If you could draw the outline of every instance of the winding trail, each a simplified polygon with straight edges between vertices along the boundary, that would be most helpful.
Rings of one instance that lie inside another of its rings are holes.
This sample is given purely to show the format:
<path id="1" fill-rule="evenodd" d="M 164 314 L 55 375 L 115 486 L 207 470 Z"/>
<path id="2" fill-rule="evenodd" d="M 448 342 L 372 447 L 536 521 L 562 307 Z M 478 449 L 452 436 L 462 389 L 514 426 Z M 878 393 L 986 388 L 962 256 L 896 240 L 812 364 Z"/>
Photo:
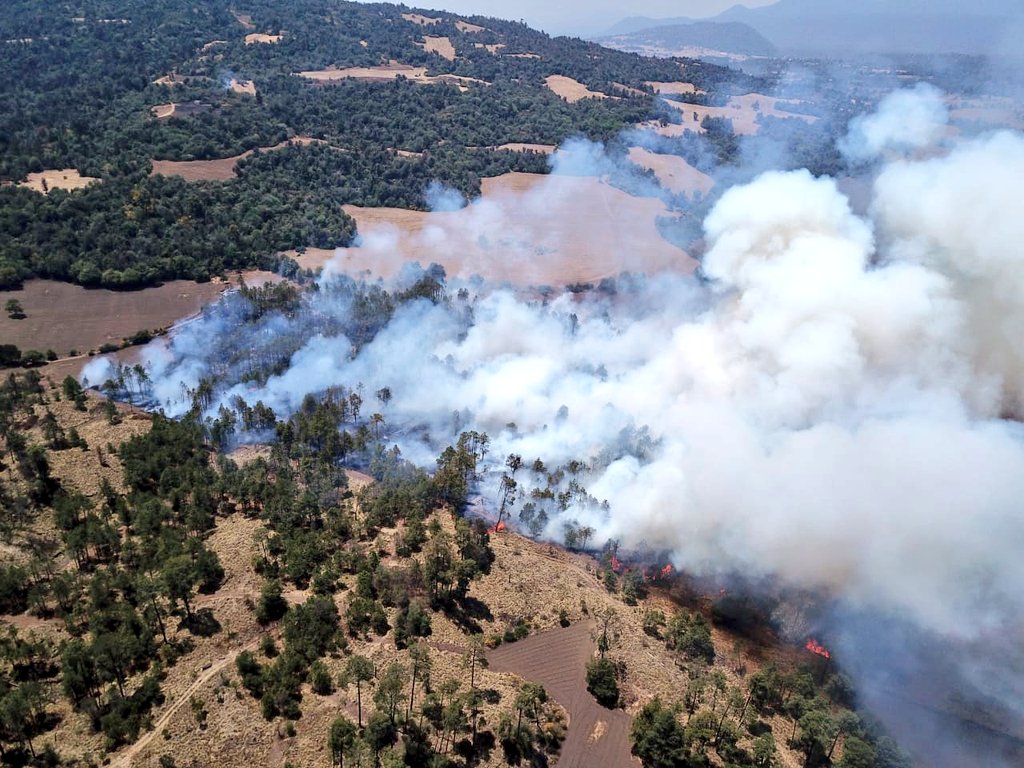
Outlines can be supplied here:
<path id="1" fill-rule="evenodd" d="M 168 706 L 154 723 L 152 728 L 110 762 L 110 768 L 131 768 L 135 763 L 135 759 L 166 726 L 182 707 L 187 705 L 193 696 L 220 671 L 234 662 L 239 654 L 247 650 L 255 650 L 258 646 L 258 641 L 253 641 L 242 647 L 233 649 L 205 670 Z"/>

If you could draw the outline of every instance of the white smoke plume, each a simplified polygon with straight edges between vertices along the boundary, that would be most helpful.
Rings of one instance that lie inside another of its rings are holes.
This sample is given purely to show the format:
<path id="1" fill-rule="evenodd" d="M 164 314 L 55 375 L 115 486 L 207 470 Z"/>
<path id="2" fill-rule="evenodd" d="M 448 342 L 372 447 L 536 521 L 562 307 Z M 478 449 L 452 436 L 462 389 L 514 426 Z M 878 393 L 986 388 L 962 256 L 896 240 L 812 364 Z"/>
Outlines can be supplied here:
<path id="1" fill-rule="evenodd" d="M 945 134 L 949 120 L 949 114 L 941 92 L 933 86 L 920 82 L 915 88 L 896 91 L 883 99 L 875 112 L 854 119 L 851 124 L 849 134 L 841 144 L 842 151 L 852 160 L 861 161 L 873 160 L 887 152 L 903 153 L 933 146 Z"/>
<path id="2" fill-rule="evenodd" d="M 1024 224 L 1014 192 L 1024 173 L 1024 136 L 1004 132 L 958 145 L 938 158 L 893 160 L 878 176 L 869 218 L 855 215 L 833 181 L 803 172 L 769 173 L 724 193 L 706 220 L 705 283 L 675 272 L 617 282 L 615 291 L 527 300 L 515 291 L 470 284 L 471 294 L 446 306 L 419 300 L 403 305 L 385 328 L 353 357 L 348 339 L 315 335 L 291 359 L 287 369 L 258 387 L 242 383 L 218 394 L 217 406 L 237 394 L 289 414 L 308 393 L 336 384 L 390 387 L 389 425 L 424 425 L 432 440 L 397 438 L 405 456 L 427 467 L 453 437 L 452 412 L 467 426 L 489 432 L 497 463 L 511 452 L 555 466 L 575 459 L 592 464 L 582 483 L 599 505 L 583 499 L 550 520 L 544 535 L 558 539 L 567 519 L 596 528 L 595 540 L 618 538 L 625 547 L 666 549 L 677 566 L 699 573 L 765 575 L 797 587 L 825 591 L 852 610 L 894 616 L 925 632 L 970 642 L 1024 621 L 1024 432 L 1014 420 L 1024 396 L 1024 349 L 1017 336 L 1024 320 Z M 941 135 L 937 94 L 919 89 L 899 94 L 852 128 L 862 157 L 899 145 L 921 149 Z M 156 371 L 159 395 L 169 411 L 182 410 L 179 392 L 207 371 L 201 341 L 217 328 L 195 326 L 176 337 Z M 329 306 L 333 276 L 329 271 L 315 302 Z M 1015 708 L 1016 683 L 991 693 Z"/>

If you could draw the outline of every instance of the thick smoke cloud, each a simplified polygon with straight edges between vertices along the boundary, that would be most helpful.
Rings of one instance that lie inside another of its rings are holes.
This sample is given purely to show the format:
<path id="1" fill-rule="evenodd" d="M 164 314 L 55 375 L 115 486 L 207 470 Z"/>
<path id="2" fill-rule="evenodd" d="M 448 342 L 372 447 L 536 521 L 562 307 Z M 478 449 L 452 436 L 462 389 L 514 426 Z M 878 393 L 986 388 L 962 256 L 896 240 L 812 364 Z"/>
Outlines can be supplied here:
<path id="1" fill-rule="evenodd" d="M 419 301 L 404 305 L 385 329 L 353 357 L 347 338 L 310 337 L 283 372 L 257 388 L 241 383 L 219 393 L 213 409 L 239 394 L 286 414 L 297 408 L 304 395 L 338 383 L 392 388 L 388 427 L 407 458 L 427 466 L 461 427 L 489 432 L 497 465 L 510 452 L 554 466 L 575 459 L 591 463 L 583 481 L 589 493 L 552 517 L 543 535 L 559 540 L 566 520 L 596 528 L 595 540 L 617 538 L 627 548 L 667 550 L 676 565 L 702 574 L 742 573 L 829 594 L 851 614 L 891 617 L 925 635 L 975 644 L 1024 620 L 1024 433 L 1004 416 L 1019 413 L 1024 392 L 1024 353 L 1016 335 L 1024 320 L 1024 227 L 1013 190 L 1024 176 L 1024 136 L 1003 132 L 967 142 L 929 159 L 896 159 L 879 168 L 869 217 L 855 215 L 833 181 L 803 172 L 769 173 L 724 193 L 705 221 L 704 282 L 678 274 L 617 280 L 616 291 L 528 300 L 518 293 L 469 283 L 471 296 L 446 306 Z M 944 134 L 934 92 L 917 88 L 886 100 L 877 114 L 856 122 L 847 145 L 867 159 L 891 149 L 925 149 Z M 179 333 L 167 351 L 152 354 L 161 402 L 171 413 L 187 407 L 179 394 L 210 368 L 201 340 L 231 326 L 231 318 L 218 316 Z M 980 665 L 968 671 L 982 689 L 1014 710 L 1020 682 Z M 317 297 L 318 311 L 345 314 L 347 306 L 332 306 L 330 270 Z M 261 332 L 272 334 L 284 319 L 270 318 Z M 525 470 L 524 487 L 541 481 Z"/>

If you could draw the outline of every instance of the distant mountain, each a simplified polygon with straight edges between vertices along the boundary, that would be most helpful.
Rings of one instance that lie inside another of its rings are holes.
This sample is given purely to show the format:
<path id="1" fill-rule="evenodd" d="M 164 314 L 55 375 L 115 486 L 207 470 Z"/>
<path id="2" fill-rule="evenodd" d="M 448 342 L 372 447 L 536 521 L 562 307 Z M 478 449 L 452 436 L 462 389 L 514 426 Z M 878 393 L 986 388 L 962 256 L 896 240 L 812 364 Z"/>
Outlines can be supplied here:
<path id="1" fill-rule="evenodd" d="M 659 26 L 598 38 L 597 42 L 612 48 L 651 55 L 668 55 L 682 52 L 687 49 L 699 49 L 751 56 L 772 56 L 777 54 L 777 48 L 753 27 L 739 22 L 712 22 L 703 21 Z"/>
<path id="2" fill-rule="evenodd" d="M 1024 32 L 1024 4 L 1019 0 L 973 0 L 969 5 L 957 0 L 780 0 L 776 4 L 752 9 L 738 4 L 706 23 L 743 23 L 753 28 L 783 53 L 824 56 L 877 53 L 936 54 L 940 53 L 1020 55 L 1018 42 Z M 609 35 L 629 34 L 647 29 L 675 26 L 692 20 L 675 18 L 658 20 L 634 17 L 623 20 L 609 31 Z"/>
<path id="3" fill-rule="evenodd" d="M 663 18 L 659 19 L 641 16 L 625 18 L 606 31 L 601 37 L 608 37 L 631 34 L 637 32 L 663 27 L 680 25 L 692 23 L 694 19 L 686 17 Z"/>

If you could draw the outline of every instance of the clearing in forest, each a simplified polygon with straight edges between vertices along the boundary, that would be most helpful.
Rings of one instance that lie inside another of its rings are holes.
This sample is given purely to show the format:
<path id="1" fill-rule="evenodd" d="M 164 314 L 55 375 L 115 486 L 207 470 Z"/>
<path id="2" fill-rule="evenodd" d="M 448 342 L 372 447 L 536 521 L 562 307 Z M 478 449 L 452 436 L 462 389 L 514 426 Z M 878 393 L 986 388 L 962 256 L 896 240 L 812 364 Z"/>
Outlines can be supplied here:
<path id="1" fill-rule="evenodd" d="M 484 27 L 461 20 L 456 22 L 456 26 L 461 32 L 468 33 L 478 33 L 486 31 Z"/>
<path id="2" fill-rule="evenodd" d="M 635 164 L 654 172 L 662 186 L 673 193 L 684 194 L 692 198 L 698 194 L 704 197 L 715 184 L 714 180 L 688 163 L 684 158 L 674 155 L 658 154 L 639 147 L 631 147 L 628 154 L 628 159 Z"/>
<path id="3" fill-rule="evenodd" d="M 345 206 L 345 211 L 356 220 L 362 240 L 362 246 L 339 249 L 335 267 L 351 274 L 367 271 L 386 277 L 396 275 L 406 261 L 442 264 L 450 275 L 480 275 L 485 279 L 522 285 L 560 285 L 598 281 L 626 269 L 649 272 L 693 270 L 695 262 L 681 249 L 662 238 L 655 222 L 668 211 L 657 199 L 633 197 L 593 177 L 568 177 L 513 173 L 483 180 L 481 199 L 462 209 L 451 212 L 428 213 L 401 209 Z"/>
<path id="4" fill-rule="evenodd" d="M 424 43 L 417 43 L 418 46 L 422 47 L 425 51 L 434 53 L 449 61 L 454 61 L 456 57 L 456 50 L 448 37 L 424 36 Z"/>
<path id="5" fill-rule="evenodd" d="M 490 85 L 485 81 L 473 78 L 446 74 L 435 76 L 428 76 L 426 67 L 414 67 L 393 61 L 388 64 L 371 67 L 351 67 L 343 69 L 331 68 L 320 70 L 298 72 L 299 76 L 322 83 L 329 83 L 343 80 L 348 78 L 367 81 L 388 81 L 403 77 L 418 84 L 454 84 L 464 91 L 472 84 Z"/>
<path id="6" fill-rule="evenodd" d="M 442 21 L 442 17 L 428 17 L 420 14 L 410 13 L 403 13 L 401 15 L 403 19 L 412 23 L 423 26 L 434 26 Z"/>
<path id="7" fill-rule="evenodd" d="M 245 45 L 260 44 L 276 44 L 284 37 L 280 34 L 274 35 L 259 33 L 251 33 L 245 36 Z"/>
<path id="8" fill-rule="evenodd" d="M 571 78 L 560 75 L 550 75 L 545 80 L 547 87 L 556 94 L 570 103 L 574 103 L 586 98 L 593 98 L 604 99 L 609 97 L 605 94 L 590 90 L 587 86 Z"/>
<path id="9" fill-rule="evenodd" d="M 152 160 L 153 168 L 150 175 L 180 176 L 188 182 L 209 181 L 227 181 L 235 178 L 237 163 L 252 154 L 254 150 L 249 150 L 238 155 L 220 159 L 184 161 Z M 308 137 L 296 137 L 270 147 L 259 148 L 261 152 L 273 151 L 293 144 L 304 145 L 324 142 Z"/>
<path id="10" fill-rule="evenodd" d="M 818 120 L 816 116 L 781 110 L 778 105 L 787 101 L 755 93 L 751 93 L 741 96 L 732 96 L 724 107 L 717 107 L 692 104 L 666 99 L 664 103 L 679 111 L 682 122 L 657 129 L 658 133 L 668 136 L 677 136 L 689 131 L 703 134 L 705 130 L 701 124 L 705 117 L 714 118 L 724 118 L 731 121 L 734 133 L 738 135 L 756 135 L 760 129 L 758 118 L 762 116 L 784 119 L 799 119 L 811 124 Z"/>
<path id="11" fill-rule="evenodd" d="M 74 190 L 83 188 L 95 182 L 99 182 L 102 180 L 96 177 L 82 176 L 77 169 L 70 168 L 66 169 L 59 169 L 45 170 L 41 172 L 29 173 L 26 180 L 17 185 L 22 186 L 47 195 L 52 189 Z"/>

